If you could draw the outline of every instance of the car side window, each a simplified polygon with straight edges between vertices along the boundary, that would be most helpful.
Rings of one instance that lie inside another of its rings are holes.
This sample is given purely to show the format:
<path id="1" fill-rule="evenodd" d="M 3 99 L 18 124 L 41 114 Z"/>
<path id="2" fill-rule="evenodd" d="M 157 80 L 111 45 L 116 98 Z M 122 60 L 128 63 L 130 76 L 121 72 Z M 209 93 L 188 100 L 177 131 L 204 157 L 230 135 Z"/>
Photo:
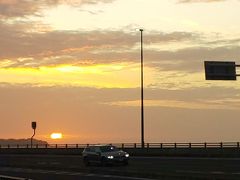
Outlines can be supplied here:
<path id="1" fill-rule="evenodd" d="M 99 147 L 96 147 L 95 150 L 95 152 L 100 153 L 98 152 L 102 152 L 101 151 Z"/>
<path id="2" fill-rule="evenodd" d="M 90 148 L 88 147 L 84 149 L 86 150 L 84 151 L 89 152 L 90 150 Z"/>
<path id="3" fill-rule="evenodd" d="M 89 147 L 89 152 L 95 152 L 94 147 Z"/>

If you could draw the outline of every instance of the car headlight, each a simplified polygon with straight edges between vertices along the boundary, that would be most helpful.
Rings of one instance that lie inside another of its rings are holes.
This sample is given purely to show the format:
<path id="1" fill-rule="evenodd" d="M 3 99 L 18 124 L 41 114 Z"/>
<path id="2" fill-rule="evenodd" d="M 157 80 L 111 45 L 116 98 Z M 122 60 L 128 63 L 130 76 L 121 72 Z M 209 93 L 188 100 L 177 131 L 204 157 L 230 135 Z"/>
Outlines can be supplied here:
<path id="1" fill-rule="evenodd" d="M 115 157 L 113 156 L 107 156 L 108 159 L 113 159 Z"/>
<path id="2" fill-rule="evenodd" d="M 129 157 L 129 154 L 125 154 L 125 157 Z"/>

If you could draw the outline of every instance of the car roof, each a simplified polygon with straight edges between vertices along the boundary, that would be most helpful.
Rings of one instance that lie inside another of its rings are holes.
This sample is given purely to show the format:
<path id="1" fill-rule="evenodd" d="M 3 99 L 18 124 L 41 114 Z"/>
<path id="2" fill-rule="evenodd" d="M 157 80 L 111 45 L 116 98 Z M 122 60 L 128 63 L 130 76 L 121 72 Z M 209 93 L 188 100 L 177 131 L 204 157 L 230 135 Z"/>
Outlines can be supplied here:
<path id="1" fill-rule="evenodd" d="M 110 146 L 114 146 L 110 144 L 98 144 L 96 145 L 90 145 L 86 147 L 97 147 Z"/>

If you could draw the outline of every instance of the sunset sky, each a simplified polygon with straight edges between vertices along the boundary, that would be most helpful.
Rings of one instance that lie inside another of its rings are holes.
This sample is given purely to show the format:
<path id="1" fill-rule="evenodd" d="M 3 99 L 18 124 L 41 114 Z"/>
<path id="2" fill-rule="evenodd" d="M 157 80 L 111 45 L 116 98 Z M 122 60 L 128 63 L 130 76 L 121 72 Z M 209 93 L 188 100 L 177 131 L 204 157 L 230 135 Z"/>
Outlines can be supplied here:
<path id="1" fill-rule="evenodd" d="M 186 142 L 239 141 L 240 135 L 240 81 L 206 81 L 203 64 L 204 60 L 234 61 L 240 65 L 240 48 L 240 0 L 234 0 L 0 0 L 0 111 L 1 125 L 0 138 L 30 138 L 32 134 L 31 121 L 37 121 L 36 138 L 53 143 L 107 143 L 140 142 L 140 33 L 136 28 L 143 28 L 144 46 L 144 80 L 145 112 L 145 142 Z M 51 133 L 62 133 L 63 138 L 54 140 L 50 139 Z"/>

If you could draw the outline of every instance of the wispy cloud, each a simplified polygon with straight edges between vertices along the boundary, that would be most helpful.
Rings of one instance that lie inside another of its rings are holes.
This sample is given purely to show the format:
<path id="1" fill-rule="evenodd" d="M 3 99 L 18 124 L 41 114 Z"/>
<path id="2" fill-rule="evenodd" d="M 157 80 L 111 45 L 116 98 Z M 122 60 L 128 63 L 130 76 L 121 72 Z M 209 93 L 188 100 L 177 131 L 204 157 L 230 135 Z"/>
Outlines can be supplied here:
<path id="1" fill-rule="evenodd" d="M 12 61 L 12 63 L 5 63 L 6 67 L 22 67 L 36 67 L 44 65 L 53 65 L 71 63 L 76 64 L 95 63 L 100 63 L 121 61 L 126 62 L 135 61 L 138 56 L 138 47 L 136 47 L 139 42 L 139 34 L 135 33 L 135 34 L 125 32 L 120 30 L 118 31 L 105 30 L 87 31 L 53 31 L 37 32 L 31 31 L 31 25 L 23 23 L 7 24 L 0 21 L 0 28 L 1 32 L 0 37 L 1 41 L 0 48 L 4 53 L 0 53 L 0 61 Z M 153 32 L 145 35 L 145 44 L 147 45 L 189 41 L 200 38 L 194 33 L 180 32 L 164 33 L 160 32 Z M 151 50 L 146 50 L 146 54 L 150 54 Z M 155 56 L 158 50 L 154 50 Z M 154 52 L 151 56 L 154 56 Z"/>
<path id="2" fill-rule="evenodd" d="M 205 100 L 197 101 L 187 101 L 181 100 L 183 101 L 177 100 L 145 100 L 144 102 L 144 106 L 147 107 L 158 107 L 173 108 L 192 109 L 212 110 L 221 110 L 219 109 L 226 110 L 238 110 L 240 106 L 240 100 L 238 99 L 232 99 L 229 98 L 225 99 L 217 100 L 213 100 L 203 101 Z M 103 103 L 104 104 L 113 106 L 132 107 L 139 107 L 140 105 L 140 101 L 119 101 L 115 102 Z"/>
<path id="3" fill-rule="evenodd" d="M 122 30 L 114 31 L 109 30 L 81 31 L 50 31 L 40 32 L 28 31 L 32 28 L 30 24 L 24 23 L 7 24 L 0 20 L 0 28 L 1 32 L 0 36 L 1 42 L 0 47 L 3 53 L 0 54 L 1 67 L 30 67 L 53 66 L 64 64 L 79 65 L 92 64 L 138 62 L 139 56 L 139 33 L 128 33 Z M 205 60 L 234 60 L 240 56 L 239 37 L 234 39 L 218 38 L 210 35 L 208 39 L 204 34 L 187 32 L 172 32 L 168 33 L 158 32 L 149 32 L 144 35 L 144 56 L 146 60 L 146 65 L 157 69 L 166 70 L 172 70 L 176 69 L 190 72 L 202 70 L 202 62 Z M 175 48 L 160 48 L 167 44 L 170 46 L 175 46 Z M 183 44 L 187 44 L 186 48 Z"/>
<path id="4" fill-rule="evenodd" d="M 174 108 L 193 109 L 225 109 L 225 106 L 224 106 L 220 104 L 216 105 L 217 104 L 211 104 L 196 102 L 191 102 L 172 100 L 145 100 L 144 103 L 145 107 L 159 107 Z M 116 106 L 122 106 L 135 107 L 139 107 L 140 105 L 140 101 L 118 101 L 120 102 L 115 102 L 107 103 L 105 104 Z"/>
<path id="5" fill-rule="evenodd" d="M 182 3 L 207 3 L 218 2 L 222 2 L 227 0 L 180 0 L 177 2 Z"/>
<path id="6" fill-rule="evenodd" d="M 57 6 L 63 4 L 79 7 L 85 4 L 89 4 L 106 3 L 110 3 L 114 1 L 115 0 L 38 0 L 1 0 L 0 3 L 0 17 L 3 18 L 17 18 L 25 17 L 31 15 L 37 16 L 41 15 L 41 11 L 45 8 L 51 8 L 49 7 Z"/>

